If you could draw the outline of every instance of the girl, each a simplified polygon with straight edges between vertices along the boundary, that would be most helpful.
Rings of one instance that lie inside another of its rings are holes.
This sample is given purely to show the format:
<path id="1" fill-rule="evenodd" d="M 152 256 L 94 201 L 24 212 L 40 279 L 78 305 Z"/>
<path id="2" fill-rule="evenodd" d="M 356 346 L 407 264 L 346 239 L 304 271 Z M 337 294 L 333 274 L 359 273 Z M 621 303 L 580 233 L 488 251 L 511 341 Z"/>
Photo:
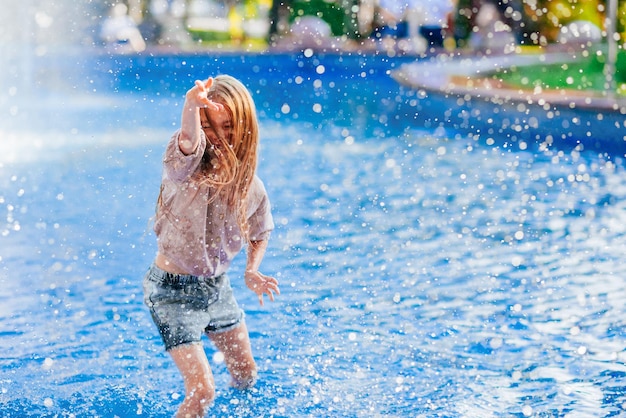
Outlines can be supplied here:
<path id="1" fill-rule="evenodd" d="M 234 256 L 247 244 L 247 262 L 244 277 L 247 287 L 257 294 L 262 306 L 264 293 L 272 300 L 279 291 L 277 279 L 261 274 L 259 269 L 273 224 L 268 197 L 261 181 L 255 174 L 257 160 L 258 128 L 254 103 L 248 91 L 239 81 L 229 76 L 219 76 L 203 82 L 199 81 L 186 93 L 180 128 L 169 141 L 163 161 L 164 168 L 154 228 L 157 237 L 158 253 L 144 280 L 144 298 L 168 351 L 183 377 L 186 396 L 176 417 L 203 417 L 214 398 L 215 392 L 213 376 L 201 342 L 201 336 L 204 332 L 222 353 L 234 387 L 244 389 L 253 385 L 257 374 L 243 313 L 235 300 L 226 272 Z"/>

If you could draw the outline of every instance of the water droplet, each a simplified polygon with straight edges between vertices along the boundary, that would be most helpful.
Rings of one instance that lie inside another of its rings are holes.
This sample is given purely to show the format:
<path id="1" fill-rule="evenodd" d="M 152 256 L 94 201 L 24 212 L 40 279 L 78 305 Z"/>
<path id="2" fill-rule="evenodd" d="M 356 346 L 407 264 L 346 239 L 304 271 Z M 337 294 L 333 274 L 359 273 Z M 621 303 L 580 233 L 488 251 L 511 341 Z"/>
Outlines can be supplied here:
<path id="1" fill-rule="evenodd" d="M 44 370 L 49 370 L 53 365 L 54 361 L 50 358 L 46 358 L 43 363 L 43 366 L 42 366 Z"/>
<path id="2" fill-rule="evenodd" d="M 503 342 L 502 338 L 497 337 L 490 339 L 490 347 L 494 349 L 500 348 L 502 346 Z"/>

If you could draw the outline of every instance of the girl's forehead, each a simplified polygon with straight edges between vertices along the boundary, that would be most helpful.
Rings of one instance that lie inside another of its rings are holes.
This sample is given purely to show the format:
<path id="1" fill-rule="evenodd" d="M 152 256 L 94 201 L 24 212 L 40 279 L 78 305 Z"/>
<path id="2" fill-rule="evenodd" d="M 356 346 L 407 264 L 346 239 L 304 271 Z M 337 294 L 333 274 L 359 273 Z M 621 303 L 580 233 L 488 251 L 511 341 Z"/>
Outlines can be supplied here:
<path id="1" fill-rule="evenodd" d="M 217 123 L 221 124 L 222 123 L 230 122 L 231 118 L 230 110 L 224 106 L 223 110 L 217 111 L 214 110 L 209 113 L 205 108 L 201 113 L 200 111 L 201 119 L 208 121 L 212 120 Z"/>

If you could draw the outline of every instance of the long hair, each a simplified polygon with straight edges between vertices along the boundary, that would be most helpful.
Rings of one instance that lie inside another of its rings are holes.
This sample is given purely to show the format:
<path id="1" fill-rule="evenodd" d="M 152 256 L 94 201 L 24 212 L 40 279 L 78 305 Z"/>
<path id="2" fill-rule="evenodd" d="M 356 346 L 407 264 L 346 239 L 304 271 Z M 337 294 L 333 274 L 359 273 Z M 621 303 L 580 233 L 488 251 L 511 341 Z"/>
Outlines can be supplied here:
<path id="1" fill-rule="evenodd" d="M 241 82 L 228 75 L 216 76 L 208 94 L 209 99 L 223 104 L 230 114 L 232 126 L 232 135 L 226 138 L 219 134 L 217 147 L 210 147 L 208 143 L 201 167 L 196 177 L 199 182 L 210 186 L 214 191 L 211 201 L 219 195 L 225 201 L 228 209 L 236 212 L 238 223 L 244 239 L 248 240 L 249 227 L 247 221 L 247 197 L 255 173 L 257 162 L 259 134 L 255 105 L 249 92 Z"/>

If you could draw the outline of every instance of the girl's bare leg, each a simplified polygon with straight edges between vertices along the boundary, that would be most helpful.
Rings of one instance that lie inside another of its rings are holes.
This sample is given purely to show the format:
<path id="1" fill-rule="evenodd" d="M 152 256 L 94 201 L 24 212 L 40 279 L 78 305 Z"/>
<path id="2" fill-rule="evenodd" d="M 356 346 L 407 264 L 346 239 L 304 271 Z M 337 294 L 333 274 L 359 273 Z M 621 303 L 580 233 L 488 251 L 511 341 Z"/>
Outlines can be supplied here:
<path id="1" fill-rule="evenodd" d="M 171 349 L 169 352 L 180 372 L 183 378 L 185 387 L 185 398 L 176 415 L 177 418 L 203 418 L 206 414 L 215 396 L 215 387 L 213 375 L 202 345 L 200 344 L 187 344 Z"/>
<path id="2" fill-rule="evenodd" d="M 252 354 L 248 331 L 244 321 L 239 326 L 231 330 L 220 333 L 213 333 L 208 336 L 219 351 L 223 353 L 226 365 L 232 377 L 232 386 L 242 390 L 253 386 L 256 381 L 257 373 L 256 365 Z"/>

